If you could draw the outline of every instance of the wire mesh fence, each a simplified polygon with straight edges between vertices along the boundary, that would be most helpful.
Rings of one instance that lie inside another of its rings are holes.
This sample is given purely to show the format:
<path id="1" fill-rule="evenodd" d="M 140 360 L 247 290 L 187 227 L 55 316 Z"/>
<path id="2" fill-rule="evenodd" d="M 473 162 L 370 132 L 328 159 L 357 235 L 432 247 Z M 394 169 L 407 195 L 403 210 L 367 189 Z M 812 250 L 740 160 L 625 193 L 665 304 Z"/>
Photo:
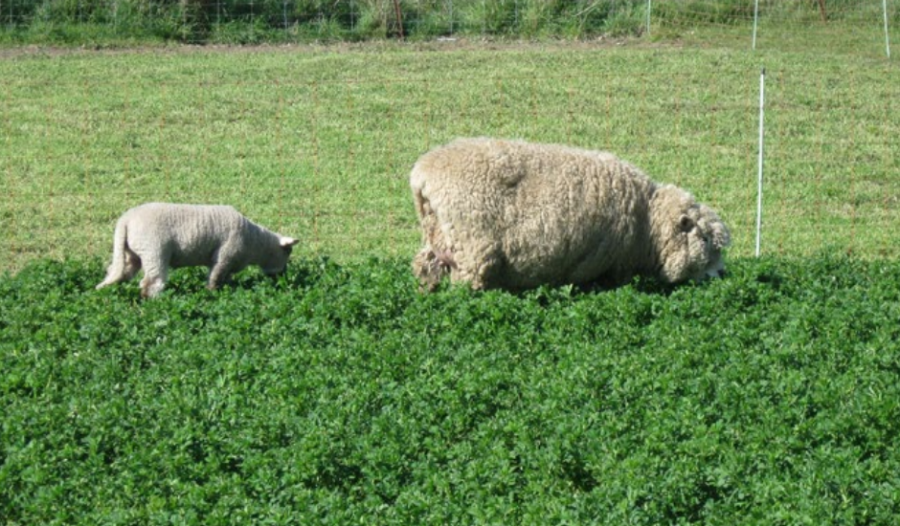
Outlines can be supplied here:
<path id="1" fill-rule="evenodd" d="M 657 180 L 679 184 L 718 210 L 734 232 L 733 256 L 752 256 L 755 230 L 758 109 L 758 56 L 715 50 L 587 45 L 508 45 L 504 47 L 434 44 L 418 49 L 333 48 L 177 49 L 167 51 L 34 53 L 1 62 L 0 167 L 4 183 L 0 214 L 0 260 L 4 269 L 17 270 L 36 257 L 107 256 L 115 219 L 127 208 L 148 200 L 231 204 L 259 223 L 304 240 L 300 252 L 349 259 L 372 256 L 411 256 L 420 241 L 406 176 L 418 155 L 458 136 L 510 137 L 609 150 L 637 164 Z M 900 71 L 886 60 L 799 61 L 789 55 L 769 55 L 763 253 L 800 257 L 823 251 L 849 253 L 864 257 L 897 257 L 900 222 L 900 172 L 895 139 L 899 134 Z"/>
<path id="2" fill-rule="evenodd" d="M 268 41 L 352 40 L 391 37 L 410 37 L 416 39 L 462 36 L 487 36 L 591 38 L 601 35 L 613 36 L 684 33 L 688 37 L 694 29 L 730 29 L 740 25 L 745 30 L 737 45 L 749 45 L 752 39 L 748 28 L 758 29 L 760 44 L 810 46 L 808 35 L 837 32 L 843 40 L 857 33 L 875 36 L 876 49 L 882 50 L 888 33 L 900 20 L 897 0 L 639 0 L 0 0 L 0 25 L 12 40 L 31 33 L 33 38 L 54 40 L 128 38 L 139 36 L 194 42 L 246 43 Z"/>

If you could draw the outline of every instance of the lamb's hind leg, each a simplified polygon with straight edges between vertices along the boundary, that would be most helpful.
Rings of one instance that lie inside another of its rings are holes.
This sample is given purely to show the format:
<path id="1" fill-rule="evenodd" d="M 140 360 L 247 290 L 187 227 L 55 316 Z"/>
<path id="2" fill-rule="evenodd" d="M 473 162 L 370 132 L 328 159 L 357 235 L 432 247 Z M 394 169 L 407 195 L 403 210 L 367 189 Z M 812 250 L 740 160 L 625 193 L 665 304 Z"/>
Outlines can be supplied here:
<path id="1" fill-rule="evenodd" d="M 98 289 L 114 284 L 131 280 L 142 268 L 140 257 L 126 246 L 124 252 L 124 264 L 118 267 L 115 262 L 111 263 L 108 269 L 104 280 L 95 287 Z"/>
<path id="2" fill-rule="evenodd" d="M 144 260 L 144 276 L 140 283 L 142 297 L 147 298 L 153 298 L 159 295 L 164 288 L 167 279 L 168 265 L 159 260 L 154 259 L 148 260 Z"/>
<path id="3" fill-rule="evenodd" d="M 130 248 L 126 247 L 124 252 L 125 258 L 125 266 L 120 281 L 126 281 L 130 280 L 139 272 L 142 267 L 142 263 L 140 257 L 134 252 Z"/>

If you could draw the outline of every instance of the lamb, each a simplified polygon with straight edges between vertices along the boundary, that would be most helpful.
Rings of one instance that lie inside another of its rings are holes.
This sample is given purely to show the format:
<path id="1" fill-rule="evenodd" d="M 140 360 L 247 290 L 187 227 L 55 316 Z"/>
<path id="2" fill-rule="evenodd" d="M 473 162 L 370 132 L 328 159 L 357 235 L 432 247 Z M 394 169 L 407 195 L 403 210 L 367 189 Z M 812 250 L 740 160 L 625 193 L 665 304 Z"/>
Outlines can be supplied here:
<path id="1" fill-rule="evenodd" d="M 548 285 L 601 283 L 618 286 L 636 275 L 654 276 L 669 284 L 721 276 L 724 272 L 722 250 L 730 244 L 730 231 L 714 211 L 677 186 L 655 183 L 636 167 L 610 153 L 549 144 L 537 144 L 520 141 L 478 138 L 460 139 L 424 154 L 411 169 L 410 182 L 424 245 L 413 259 L 413 269 L 424 291 L 432 291 L 447 273 L 453 283 L 467 283 L 474 289 L 502 288 L 516 290 Z"/>
<path id="2" fill-rule="evenodd" d="M 254 223 L 230 206 L 147 203 L 126 211 L 119 219 L 115 228 L 112 261 L 108 268 L 105 279 L 97 285 L 97 289 L 113 284 L 129 280 L 143 267 L 144 276 L 140 283 L 142 296 L 146 298 L 155 297 L 163 290 L 170 267 L 209 266 L 208 289 L 216 289 L 232 275 L 251 264 L 260 266 L 266 274 L 274 275 L 282 272 L 285 268 L 293 247 L 299 240 L 274 233 Z"/>

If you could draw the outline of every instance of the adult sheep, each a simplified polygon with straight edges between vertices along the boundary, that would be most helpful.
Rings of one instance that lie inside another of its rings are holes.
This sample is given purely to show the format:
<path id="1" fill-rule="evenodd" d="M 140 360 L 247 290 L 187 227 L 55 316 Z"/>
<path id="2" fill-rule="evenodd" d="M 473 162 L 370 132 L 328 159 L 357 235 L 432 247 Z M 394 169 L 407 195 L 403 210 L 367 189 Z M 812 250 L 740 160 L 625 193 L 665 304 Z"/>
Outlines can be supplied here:
<path id="1" fill-rule="evenodd" d="M 625 283 L 637 274 L 655 276 L 670 284 L 719 276 L 723 273 L 722 249 L 730 243 L 729 230 L 712 209 L 696 202 L 689 193 L 673 185 L 656 183 L 634 166 L 609 153 L 549 144 L 537 144 L 520 141 L 479 138 L 460 139 L 424 154 L 415 165 L 409 178 L 425 245 L 413 259 L 413 269 L 425 290 L 432 290 L 448 272 L 453 282 L 469 283 L 473 289 L 499 288 L 523 289 L 545 284 Z"/>

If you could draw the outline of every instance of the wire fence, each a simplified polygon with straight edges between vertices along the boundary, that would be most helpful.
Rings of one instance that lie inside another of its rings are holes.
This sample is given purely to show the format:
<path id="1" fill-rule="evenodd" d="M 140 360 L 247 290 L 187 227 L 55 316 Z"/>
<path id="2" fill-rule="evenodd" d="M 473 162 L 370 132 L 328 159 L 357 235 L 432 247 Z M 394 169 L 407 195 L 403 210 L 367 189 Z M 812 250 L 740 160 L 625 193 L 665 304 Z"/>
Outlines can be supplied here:
<path id="1" fill-rule="evenodd" d="M 416 158 L 430 148 L 461 136 L 513 137 L 609 150 L 637 164 L 657 180 L 679 184 L 718 210 L 734 232 L 733 257 L 754 255 L 758 121 L 758 59 L 768 61 L 763 254 L 800 257 L 823 252 L 894 258 L 900 255 L 900 169 L 895 140 L 900 134 L 900 71 L 888 60 L 809 60 L 810 56 L 735 54 L 729 51 L 585 44 L 487 45 L 435 43 L 419 48 L 196 48 L 159 51 L 28 53 L 0 61 L 0 173 L 5 181 L 0 211 L 0 260 L 4 269 L 16 271 L 34 258 L 75 256 L 106 257 L 115 220 L 127 208 L 148 200 L 232 204 L 258 222 L 304 240 L 300 254 L 325 254 L 340 260 L 372 256 L 408 257 L 420 242 L 406 176 Z"/>
<path id="2" fill-rule="evenodd" d="M 676 34 L 699 28 L 753 28 L 740 45 L 755 45 L 758 31 L 760 44 L 790 42 L 792 34 L 802 39 L 797 45 L 811 44 L 802 38 L 812 32 L 870 33 L 875 27 L 877 49 L 882 50 L 891 30 L 900 20 L 900 0 L 443 0 L 0 0 L 0 27 L 14 40 L 30 33 L 32 39 L 55 40 L 155 37 L 190 42 L 255 43 L 270 41 L 293 42 L 403 37 L 426 40 L 438 37 L 482 36 L 591 38 L 602 35 L 610 36 Z"/>

